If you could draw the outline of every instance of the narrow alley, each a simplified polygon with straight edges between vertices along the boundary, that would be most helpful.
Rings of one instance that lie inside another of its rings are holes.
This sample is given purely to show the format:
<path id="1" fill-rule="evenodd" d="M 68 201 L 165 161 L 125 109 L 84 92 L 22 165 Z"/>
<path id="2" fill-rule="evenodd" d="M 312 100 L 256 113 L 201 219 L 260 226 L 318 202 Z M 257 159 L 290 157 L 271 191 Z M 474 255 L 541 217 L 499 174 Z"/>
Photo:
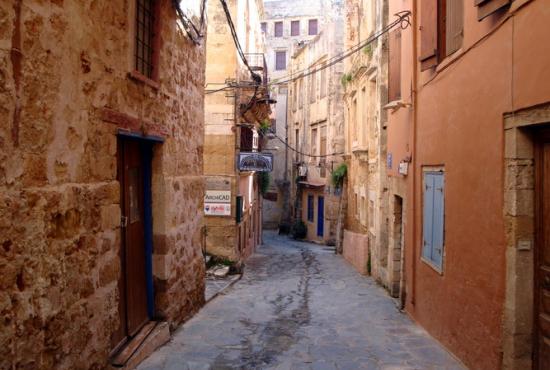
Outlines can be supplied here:
<path id="1" fill-rule="evenodd" d="M 140 365 L 139 370 L 167 369 L 409 369 L 463 369 L 461 365 L 442 347 L 396 308 L 394 301 L 371 279 L 365 279 L 328 247 L 305 242 L 296 242 L 272 232 L 264 232 L 264 244 L 248 262 L 245 272 L 241 280 L 209 303 L 196 315 L 176 331 L 170 341 Z"/>

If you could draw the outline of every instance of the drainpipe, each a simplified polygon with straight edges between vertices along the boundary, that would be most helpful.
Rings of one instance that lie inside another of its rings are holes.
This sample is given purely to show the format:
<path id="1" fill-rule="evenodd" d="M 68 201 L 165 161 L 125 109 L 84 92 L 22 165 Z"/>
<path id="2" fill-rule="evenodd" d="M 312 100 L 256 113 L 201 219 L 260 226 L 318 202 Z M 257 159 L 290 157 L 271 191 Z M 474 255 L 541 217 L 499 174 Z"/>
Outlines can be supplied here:
<path id="1" fill-rule="evenodd" d="M 417 100 L 418 78 L 418 54 L 417 50 L 418 26 L 418 0 L 412 0 L 413 4 L 413 10 L 411 15 L 412 19 L 413 57 L 412 86 L 412 96 L 413 118 L 412 126 L 413 130 L 412 135 L 413 146 L 412 153 L 412 192 L 411 207 L 407 207 L 415 213 L 411 214 L 413 219 L 412 226 L 412 274 L 411 276 L 412 280 L 411 303 L 414 307 L 416 299 L 416 275 L 417 271 L 416 266 L 417 255 L 416 251 L 417 228 L 418 221 L 416 215 L 416 208 L 417 204 L 416 197 L 416 192 L 418 179 L 417 172 L 417 128 L 418 104 Z"/>

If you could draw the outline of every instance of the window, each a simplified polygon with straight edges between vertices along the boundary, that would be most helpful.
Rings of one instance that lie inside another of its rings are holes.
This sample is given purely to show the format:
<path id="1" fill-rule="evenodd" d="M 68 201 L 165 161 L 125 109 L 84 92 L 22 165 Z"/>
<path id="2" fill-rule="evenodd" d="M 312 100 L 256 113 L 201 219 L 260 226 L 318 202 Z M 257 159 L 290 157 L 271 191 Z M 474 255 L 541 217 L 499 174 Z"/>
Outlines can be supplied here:
<path id="1" fill-rule="evenodd" d="M 462 46 L 463 36 L 463 12 L 464 0 L 423 0 L 421 3 L 421 17 L 420 21 L 421 25 L 421 49 L 420 54 L 421 70 L 423 71 L 435 66 L 445 58 L 455 52 Z"/>
<path id="2" fill-rule="evenodd" d="M 486 17 L 492 14 L 506 6 L 512 1 L 510 0 L 476 0 L 475 3 L 478 9 L 478 20 L 481 21 Z"/>
<path id="3" fill-rule="evenodd" d="M 292 89 L 291 88 L 292 98 L 292 106 L 294 111 L 296 110 L 297 106 L 297 97 L 298 93 L 297 88 L 297 83 L 295 82 L 293 82 Z"/>
<path id="4" fill-rule="evenodd" d="M 261 25 L 261 31 L 265 34 L 267 34 L 267 24 L 266 22 L 262 22 Z"/>
<path id="5" fill-rule="evenodd" d="M 276 63 L 275 70 L 286 70 L 286 51 L 276 51 Z"/>
<path id="6" fill-rule="evenodd" d="M 314 220 L 314 199 L 313 195 L 308 195 L 307 200 L 307 219 L 309 222 L 313 222 Z"/>
<path id="7" fill-rule="evenodd" d="M 291 36 L 299 36 L 300 34 L 300 21 L 298 20 L 294 21 L 291 21 Z"/>
<path id="8" fill-rule="evenodd" d="M 308 34 L 311 35 L 317 35 L 318 31 L 318 23 L 317 19 L 310 19 L 308 23 Z"/>
<path id="9" fill-rule="evenodd" d="M 303 78 L 300 78 L 298 82 L 298 102 L 299 108 L 302 108 L 303 106 Z"/>
<path id="10" fill-rule="evenodd" d="M 357 196 L 357 193 L 355 193 L 354 203 L 355 205 L 355 217 L 358 221 L 359 217 L 359 200 Z"/>
<path id="11" fill-rule="evenodd" d="M 320 155 L 323 156 L 327 154 L 327 130 L 326 126 L 322 126 L 320 130 Z M 320 160 L 320 177 L 325 178 L 326 176 L 326 157 L 321 157 Z"/>
<path id="12" fill-rule="evenodd" d="M 422 258 L 438 270 L 442 272 L 443 264 L 444 230 L 444 173 L 441 171 L 425 171 L 423 175 L 424 188 L 423 199 L 423 235 Z"/>
<path id="13" fill-rule="evenodd" d="M 155 0 L 136 0 L 136 18 L 135 41 L 135 68 L 137 72 L 148 78 L 152 79 L 154 74 L 154 51 L 153 47 L 154 41 L 155 15 Z"/>
<path id="14" fill-rule="evenodd" d="M 316 128 L 314 129 L 312 129 L 311 136 L 311 154 L 316 155 L 318 155 L 318 146 L 317 148 L 318 132 Z"/>
<path id="15" fill-rule="evenodd" d="M 395 101 L 401 99 L 401 29 L 396 29 L 390 33 L 389 38 L 389 60 L 388 93 L 388 101 Z"/>
<path id="16" fill-rule="evenodd" d="M 310 75 L 309 80 L 310 85 L 309 88 L 309 98 L 310 103 L 312 103 L 316 101 L 316 85 L 317 75 L 315 72 L 314 74 Z"/>
<path id="17" fill-rule="evenodd" d="M 283 35 L 283 22 L 281 21 L 274 23 L 274 36 L 277 37 L 282 37 Z"/>
<path id="18" fill-rule="evenodd" d="M 321 99 L 325 97 L 326 95 L 327 83 L 326 79 L 327 73 L 327 68 L 325 68 L 324 69 L 325 65 L 324 63 L 321 68 L 323 68 L 321 71 L 320 72 L 320 97 Z"/>
<path id="19" fill-rule="evenodd" d="M 300 151 L 300 146 L 299 133 L 299 129 L 296 129 L 295 132 L 295 150 L 296 148 L 295 157 L 295 162 L 298 162 L 299 160 L 299 155 L 298 151 Z"/>

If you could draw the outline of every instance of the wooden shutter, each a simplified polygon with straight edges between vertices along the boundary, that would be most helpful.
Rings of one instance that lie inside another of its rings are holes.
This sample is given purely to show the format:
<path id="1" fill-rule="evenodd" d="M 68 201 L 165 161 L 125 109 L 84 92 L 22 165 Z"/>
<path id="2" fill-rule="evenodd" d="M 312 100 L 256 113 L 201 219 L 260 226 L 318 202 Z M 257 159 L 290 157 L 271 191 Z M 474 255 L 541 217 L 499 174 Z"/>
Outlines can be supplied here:
<path id="1" fill-rule="evenodd" d="M 389 34 L 389 70 L 388 93 L 388 101 L 393 101 L 401 99 L 401 29 L 396 29 Z"/>
<path id="2" fill-rule="evenodd" d="M 478 21 L 480 21 L 504 7 L 510 4 L 511 0 L 474 0 L 476 5 L 478 9 Z"/>
<path id="3" fill-rule="evenodd" d="M 429 69 L 437 64 L 437 50 L 438 40 L 437 36 L 438 22 L 438 0 L 421 0 L 421 11 L 420 18 L 421 26 L 420 30 L 421 46 L 420 54 L 421 70 L 423 71 Z"/>
<path id="4" fill-rule="evenodd" d="M 308 29 L 308 34 L 311 35 L 317 35 L 318 31 L 318 23 L 317 19 L 311 19 L 309 20 Z"/>
<path id="5" fill-rule="evenodd" d="M 441 172 L 428 172 L 424 174 L 424 189 L 423 222 L 423 236 L 422 257 L 431 263 L 437 268 L 442 269 L 443 263 L 444 229 L 444 174 Z"/>
<path id="6" fill-rule="evenodd" d="M 433 229 L 432 243 L 433 247 L 431 261 L 440 269 L 442 269 L 444 238 L 444 177 L 443 173 L 438 173 L 433 175 L 434 179 L 434 186 Z"/>
<path id="7" fill-rule="evenodd" d="M 463 23 L 464 25 L 463 14 L 464 0 L 446 0 L 446 34 L 445 32 L 446 39 L 445 46 L 446 44 L 446 56 L 450 55 L 456 51 L 462 46 L 463 36 Z"/>
<path id="8" fill-rule="evenodd" d="M 274 25 L 274 36 L 277 37 L 282 37 L 283 35 L 283 22 L 275 22 Z"/>
<path id="9" fill-rule="evenodd" d="M 424 174 L 423 215 L 423 234 L 422 257 L 430 262 L 433 246 L 433 211 L 434 185 L 433 176 L 428 173 Z"/>
<path id="10" fill-rule="evenodd" d="M 297 21 L 291 21 L 291 36 L 298 36 L 300 33 L 300 22 L 299 20 Z"/>

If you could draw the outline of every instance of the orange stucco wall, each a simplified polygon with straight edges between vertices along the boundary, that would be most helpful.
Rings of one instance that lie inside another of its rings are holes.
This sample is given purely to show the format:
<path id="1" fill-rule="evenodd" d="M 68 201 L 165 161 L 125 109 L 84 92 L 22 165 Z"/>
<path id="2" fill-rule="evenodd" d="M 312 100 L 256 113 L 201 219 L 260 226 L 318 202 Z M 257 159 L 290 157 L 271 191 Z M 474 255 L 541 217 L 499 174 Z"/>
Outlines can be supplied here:
<path id="1" fill-rule="evenodd" d="M 503 211 L 503 154 L 504 146 L 503 113 L 550 101 L 550 21 L 550 0 L 534 0 L 517 10 L 514 15 L 495 31 L 491 32 L 508 14 L 505 10 L 478 23 L 473 2 L 465 1 L 464 44 L 458 52 L 444 60 L 436 69 L 417 73 L 416 150 L 413 154 L 414 174 L 410 171 L 406 180 L 413 198 L 407 213 L 406 250 L 407 312 L 472 369 L 500 369 L 503 306 L 505 297 L 505 249 Z M 445 167 L 445 237 L 443 274 L 438 273 L 420 259 L 422 239 L 422 166 L 440 165 Z M 410 123 L 414 116 L 414 108 L 402 108 L 389 116 L 388 151 L 394 152 L 394 168 L 400 156 L 415 148 Z M 410 28 L 403 35 L 403 101 L 408 100 L 411 75 L 406 64 L 413 65 L 414 55 L 407 47 Z M 396 10 L 412 9 L 413 3 L 391 0 L 390 15 Z M 525 1 L 514 1 L 511 12 Z"/>

